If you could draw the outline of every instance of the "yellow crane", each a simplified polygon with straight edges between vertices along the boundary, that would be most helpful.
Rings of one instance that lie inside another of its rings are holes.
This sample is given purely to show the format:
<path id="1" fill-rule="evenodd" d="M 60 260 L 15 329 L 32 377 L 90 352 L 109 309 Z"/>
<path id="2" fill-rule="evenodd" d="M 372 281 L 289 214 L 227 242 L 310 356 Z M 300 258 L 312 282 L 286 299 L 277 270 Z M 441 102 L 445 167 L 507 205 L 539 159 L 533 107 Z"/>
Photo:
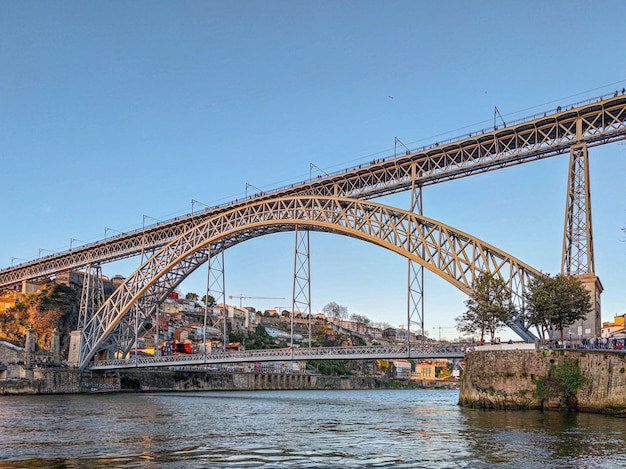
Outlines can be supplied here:
<path id="1" fill-rule="evenodd" d="M 230 298 L 228 299 L 239 298 L 240 308 L 242 307 L 242 301 L 244 298 L 247 299 L 286 299 L 283 297 L 264 297 L 256 296 L 236 295 L 232 295 L 228 297 Z"/>

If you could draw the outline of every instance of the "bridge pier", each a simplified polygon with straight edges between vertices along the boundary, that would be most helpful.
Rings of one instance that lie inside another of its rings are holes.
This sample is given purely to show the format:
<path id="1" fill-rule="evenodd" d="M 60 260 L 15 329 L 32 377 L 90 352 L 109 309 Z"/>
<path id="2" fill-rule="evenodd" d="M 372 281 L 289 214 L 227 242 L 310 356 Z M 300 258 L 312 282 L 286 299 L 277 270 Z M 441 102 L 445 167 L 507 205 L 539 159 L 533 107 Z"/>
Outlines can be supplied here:
<path id="1" fill-rule="evenodd" d="M 83 335 L 82 334 L 82 330 L 75 330 L 70 332 L 70 342 L 67 362 L 69 367 L 76 368 L 79 366 L 80 362 L 82 342 Z"/>
<path id="2" fill-rule="evenodd" d="M 577 340 L 588 339 L 596 337 L 601 337 L 601 294 L 603 290 L 599 277 L 592 273 L 588 273 L 575 276 L 590 293 L 591 302 L 592 308 L 590 312 L 584 320 L 578 321 L 573 325 L 569 327 L 569 333 L 564 330 L 564 336 L 573 340 Z"/>

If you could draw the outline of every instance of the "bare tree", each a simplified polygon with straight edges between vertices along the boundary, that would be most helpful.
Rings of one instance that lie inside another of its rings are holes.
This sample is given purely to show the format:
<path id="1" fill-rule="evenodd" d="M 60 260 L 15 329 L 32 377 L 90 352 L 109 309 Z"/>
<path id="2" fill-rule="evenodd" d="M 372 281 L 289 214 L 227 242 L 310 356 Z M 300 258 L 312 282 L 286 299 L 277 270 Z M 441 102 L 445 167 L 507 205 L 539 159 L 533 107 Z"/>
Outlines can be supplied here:
<path id="1" fill-rule="evenodd" d="M 326 316 L 330 317 L 337 322 L 348 317 L 347 307 L 341 306 L 334 302 L 331 302 L 324 306 L 323 311 Z"/>

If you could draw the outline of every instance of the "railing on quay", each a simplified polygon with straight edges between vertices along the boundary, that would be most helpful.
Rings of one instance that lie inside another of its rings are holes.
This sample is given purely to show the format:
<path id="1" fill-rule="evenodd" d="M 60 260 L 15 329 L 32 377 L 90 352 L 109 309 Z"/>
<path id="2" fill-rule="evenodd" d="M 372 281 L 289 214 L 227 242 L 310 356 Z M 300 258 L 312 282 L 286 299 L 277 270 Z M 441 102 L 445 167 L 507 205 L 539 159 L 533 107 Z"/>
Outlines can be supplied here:
<path id="1" fill-rule="evenodd" d="M 209 353 L 183 354 L 160 356 L 138 356 L 125 359 L 117 359 L 98 361 L 88 368 L 92 370 L 105 370 L 135 368 L 168 367 L 178 367 L 202 365 L 282 361 L 335 360 L 380 359 L 399 359 L 456 358 L 463 358 L 469 347 L 464 344 L 431 344 L 421 345 L 412 344 L 409 354 L 406 344 L 402 345 L 374 346 L 339 347 L 289 348 Z"/>

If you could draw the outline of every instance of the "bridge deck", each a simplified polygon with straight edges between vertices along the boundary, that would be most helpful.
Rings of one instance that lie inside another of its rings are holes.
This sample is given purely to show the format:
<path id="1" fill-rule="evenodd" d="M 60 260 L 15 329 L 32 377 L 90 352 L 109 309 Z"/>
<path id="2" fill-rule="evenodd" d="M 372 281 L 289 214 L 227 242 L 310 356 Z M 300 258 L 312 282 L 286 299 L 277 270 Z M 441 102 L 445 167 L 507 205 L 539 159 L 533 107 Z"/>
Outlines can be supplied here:
<path id="1" fill-rule="evenodd" d="M 18 284 L 23 280 L 41 278 L 84 267 L 92 263 L 104 263 L 138 255 L 142 249 L 153 250 L 178 237 L 192 227 L 219 213 L 235 208 L 252 200 L 275 199 L 292 196 L 307 195 L 360 198 L 367 199 L 408 190 L 414 183 L 423 186 L 566 153 L 574 144 L 592 146 L 606 144 L 626 138 L 626 94 L 604 99 L 600 98 L 573 106 L 544 113 L 492 131 L 483 131 L 418 149 L 401 156 L 390 156 L 312 180 L 281 188 L 243 200 L 239 200 L 155 225 L 21 264 L 0 271 L 0 288 Z"/>
<path id="2" fill-rule="evenodd" d="M 142 368 L 203 365 L 277 361 L 341 360 L 380 359 L 410 359 L 447 358 L 463 358 L 468 349 L 466 345 L 443 344 L 433 345 L 412 345 L 410 355 L 406 345 L 347 347 L 330 347 L 271 349 L 200 354 L 184 354 L 154 357 L 148 356 L 139 356 L 128 359 L 116 359 L 97 362 L 88 368 L 94 370 L 109 370 L 142 367 Z"/>

